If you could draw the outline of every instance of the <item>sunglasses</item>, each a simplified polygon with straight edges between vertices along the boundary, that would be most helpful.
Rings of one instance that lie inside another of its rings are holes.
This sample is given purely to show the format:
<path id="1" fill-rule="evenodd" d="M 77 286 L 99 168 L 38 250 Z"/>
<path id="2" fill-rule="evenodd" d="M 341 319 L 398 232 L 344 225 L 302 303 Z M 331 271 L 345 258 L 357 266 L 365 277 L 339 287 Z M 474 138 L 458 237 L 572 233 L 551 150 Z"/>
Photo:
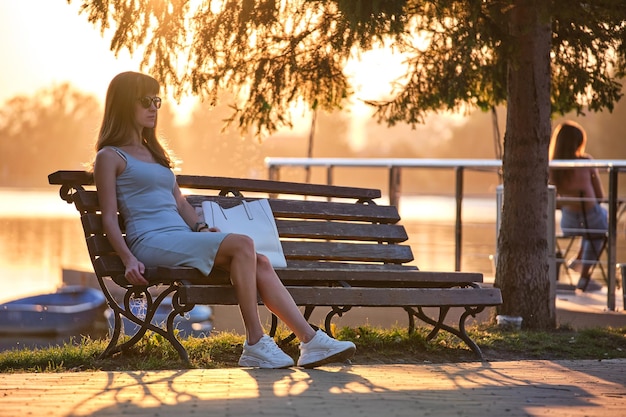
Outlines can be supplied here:
<path id="1" fill-rule="evenodd" d="M 150 108 L 153 103 L 156 109 L 158 109 L 161 107 L 162 99 L 159 97 L 154 97 L 147 96 L 139 98 L 138 99 L 138 100 L 143 108 L 146 109 Z"/>

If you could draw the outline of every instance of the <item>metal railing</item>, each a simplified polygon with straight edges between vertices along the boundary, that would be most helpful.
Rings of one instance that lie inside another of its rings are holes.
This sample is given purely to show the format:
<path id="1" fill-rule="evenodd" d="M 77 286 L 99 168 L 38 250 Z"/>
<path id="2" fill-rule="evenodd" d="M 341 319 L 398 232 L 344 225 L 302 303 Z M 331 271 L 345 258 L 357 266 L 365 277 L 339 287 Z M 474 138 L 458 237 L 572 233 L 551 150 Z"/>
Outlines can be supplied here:
<path id="1" fill-rule="evenodd" d="M 265 162 L 270 178 L 276 180 L 280 179 L 280 169 L 284 167 L 300 167 L 308 170 L 312 167 L 320 167 L 326 169 L 326 184 L 333 184 L 333 170 L 338 167 L 369 168 L 382 168 L 388 170 L 388 192 L 390 204 L 398 206 L 401 195 L 401 175 L 403 169 L 452 169 L 455 173 L 455 270 L 459 271 L 461 266 L 462 230 L 462 207 L 464 192 L 464 174 L 466 170 L 499 172 L 502 168 L 502 161 L 494 159 L 442 159 L 402 158 L 301 158 L 267 157 Z M 617 262 L 616 257 L 618 206 L 619 199 L 618 192 L 618 181 L 620 172 L 626 171 L 626 160 L 561 160 L 550 162 L 550 167 L 557 168 L 594 167 L 608 172 L 608 221 L 609 225 L 607 247 L 607 275 L 608 281 L 607 308 L 614 311 L 616 307 L 615 299 Z"/>

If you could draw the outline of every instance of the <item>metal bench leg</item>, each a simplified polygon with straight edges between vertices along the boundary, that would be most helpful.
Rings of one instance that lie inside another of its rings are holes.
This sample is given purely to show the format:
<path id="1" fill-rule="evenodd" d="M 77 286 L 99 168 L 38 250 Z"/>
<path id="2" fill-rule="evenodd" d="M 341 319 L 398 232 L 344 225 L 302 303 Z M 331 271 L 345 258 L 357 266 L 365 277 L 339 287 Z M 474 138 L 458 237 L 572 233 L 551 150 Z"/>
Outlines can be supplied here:
<path id="1" fill-rule="evenodd" d="M 119 339 L 121 333 L 122 321 L 120 314 L 121 309 L 113 297 L 108 288 L 104 282 L 103 278 L 97 275 L 97 279 L 103 293 L 107 301 L 107 305 L 112 309 L 113 313 L 114 321 L 114 325 L 110 340 L 103 352 L 98 356 L 98 360 L 99 359 L 105 358 L 111 355 Z"/>
<path id="2" fill-rule="evenodd" d="M 479 313 L 483 311 L 485 307 L 482 306 L 473 308 L 469 307 L 465 307 L 465 312 L 461 316 L 459 320 L 459 330 L 460 332 L 458 336 L 466 343 L 475 354 L 479 357 L 481 361 L 485 360 L 481 350 L 477 344 L 469 337 L 466 332 L 465 323 L 466 319 L 470 316 L 475 317 Z"/>
<path id="3" fill-rule="evenodd" d="M 103 359 L 114 354 L 116 352 L 115 348 L 119 339 L 121 332 L 121 317 L 119 313 L 113 307 L 114 321 L 114 329 L 109 342 L 104 350 L 98 357 L 98 359 Z"/>
<path id="4" fill-rule="evenodd" d="M 417 310 L 409 307 L 405 307 L 405 311 L 411 311 L 413 316 L 434 327 L 429 334 L 426 339 L 431 340 L 435 337 L 440 330 L 444 330 L 456 336 L 464 342 L 476 355 L 481 361 L 484 361 L 484 357 L 481 350 L 478 346 L 469 336 L 466 331 L 465 324 L 466 319 L 470 316 L 473 317 L 484 310 L 485 306 L 473 307 L 465 306 L 465 312 L 460 316 L 458 329 L 445 324 L 444 320 L 450 308 L 448 307 L 439 307 L 439 317 L 436 321 L 424 313 L 422 308 L 418 306 Z"/>
<path id="5" fill-rule="evenodd" d="M 140 296 L 151 297 L 146 288 L 133 287 L 127 290 L 125 294 L 123 303 L 124 307 L 120 307 L 115 301 L 111 307 L 114 312 L 115 327 L 114 334 L 109 344 L 101 356 L 111 356 L 127 349 L 139 341 L 146 331 L 143 321 L 133 314 L 130 307 L 130 300 L 136 296 Z M 141 326 L 134 336 L 130 339 L 118 345 L 119 338 L 121 334 L 123 316 Z M 151 303 L 152 299 L 149 299 L 149 303 Z"/>
<path id="6" fill-rule="evenodd" d="M 123 308 L 115 303 L 110 307 L 114 310 L 115 318 L 115 325 L 112 338 L 104 352 L 100 356 L 102 357 L 111 356 L 119 352 L 125 351 L 140 341 L 145 334 L 150 330 L 164 337 L 176 350 L 183 361 L 189 362 L 188 354 L 182 345 L 177 339 L 174 333 L 173 324 L 174 316 L 182 311 L 189 311 L 193 306 L 182 306 L 176 301 L 173 312 L 168 317 L 166 329 L 155 326 L 151 322 L 158 308 L 166 297 L 173 292 L 177 291 L 178 287 L 176 284 L 170 284 L 167 288 L 160 292 L 154 300 L 147 287 L 133 287 L 128 290 L 125 295 Z M 136 324 L 140 327 L 131 338 L 122 343 L 118 344 L 121 331 L 121 325 L 123 316 Z M 138 298 L 137 296 L 143 297 L 146 301 L 147 305 L 145 317 L 141 318 L 133 313 L 130 304 L 131 298 Z M 178 300 L 176 294 L 172 300 Z"/>
<path id="7" fill-rule="evenodd" d="M 407 312 L 408 316 L 408 334 L 411 335 L 415 330 L 415 325 L 414 312 L 413 308 L 409 307 L 404 307 L 404 310 Z"/>
<path id="8" fill-rule="evenodd" d="M 275 314 L 271 314 L 271 327 L 269 332 L 269 336 L 273 338 L 275 335 L 277 330 L 278 324 L 278 319 L 276 315 Z"/>
<path id="9" fill-rule="evenodd" d="M 332 320 L 335 315 L 342 317 L 343 314 L 351 310 L 351 307 L 332 306 L 331 311 L 326 315 L 325 322 L 325 331 L 329 336 L 333 337 L 332 326 Z"/>
<path id="10" fill-rule="evenodd" d="M 269 334 L 272 337 L 274 337 L 276 333 L 278 324 L 278 319 L 273 313 L 271 316 L 271 328 Z M 314 310 L 316 306 L 310 305 L 306 305 L 305 310 L 303 314 L 304 318 L 308 321 Z M 296 335 L 293 333 L 281 340 L 281 343 L 288 343 L 295 339 Z M 317 326 L 311 325 L 311 327 L 317 330 Z"/>

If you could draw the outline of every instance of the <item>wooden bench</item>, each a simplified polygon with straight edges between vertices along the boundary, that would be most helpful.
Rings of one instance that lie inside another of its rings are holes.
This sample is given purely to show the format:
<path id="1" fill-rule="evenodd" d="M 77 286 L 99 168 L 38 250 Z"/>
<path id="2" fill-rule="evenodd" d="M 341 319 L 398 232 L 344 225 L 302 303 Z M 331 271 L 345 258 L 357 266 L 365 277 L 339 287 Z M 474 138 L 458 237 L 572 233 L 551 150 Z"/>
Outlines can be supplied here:
<path id="1" fill-rule="evenodd" d="M 375 200 L 381 196 L 380 190 L 372 189 L 261 180 L 200 176 L 178 175 L 177 180 L 192 205 L 199 208 L 204 200 L 217 201 L 225 207 L 240 203 L 241 198 L 269 198 L 288 265 L 276 271 L 298 305 L 305 307 L 304 313 L 308 320 L 315 308 L 329 307 L 325 320 L 325 331 L 331 335 L 331 322 L 334 316 L 341 316 L 353 307 L 401 307 L 407 312 L 409 333 L 414 330 L 416 318 L 432 327 L 427 339 L 435 337 L 440 330 L 448 331 L 463 340 L 479 358 L 483 359 L 481 350 L 465 331 L 466 319 L 483 311 L 485 307 L 499 305 L 502 301 L 499 289 L 482 287 L 482 273 L 422 271 L 408 263 L 414 260 L 410 246 L 403 244 L 408 238 L 404 227 L 398 224 L 400 218 L 396 207 L 376 204 Z M 129 285 L 124 278 L 124 266 L 112 248 L 103 232 L 97 196 L 91 173 L 82 171 L 57 171 L 49 176 L 49 184 L 60 185 L 60 197 L 77 208 L 81 218 L 87 245 L 96 275 L 115 317 L 115 325 L 110 342 L 101 356 L 108 356 L 124 350 L 136 343 L 149 330 L 162 334 L 176 349 L 182 359 L 188 361 L 187 353 L 176 337 L 173 325 L 174 316 L 190 311 L 196 305 L 237 305 L 236 295 L 225 272 L 215 271 L 207 278 L 194 269 L 186 267 L 166 267 L 148 268 L 145 275 L 151 284 L 150 288 Z M 173 311 L 168 318 L 165 329 L 149 324 L 157 308 L 168 295 L 172 296 Z M 120 342 L 122 316 L 138 324 L 142 328 L 128 340 Z M 131 298 L 145 297 L 147 309 L 145 318 L 135 316 L 130 309 Z M 451 308 L 462 308 L 457 328 L 444 322 Z M 115 300 L 107 286 L 112 282 L 126 289 L 123 301 Z M 439 313 L 433 318 L 424 312 L 425 307 L 435 307 Z M 277 320 L 273 317 L 270 335 L 275 335 Z"/>

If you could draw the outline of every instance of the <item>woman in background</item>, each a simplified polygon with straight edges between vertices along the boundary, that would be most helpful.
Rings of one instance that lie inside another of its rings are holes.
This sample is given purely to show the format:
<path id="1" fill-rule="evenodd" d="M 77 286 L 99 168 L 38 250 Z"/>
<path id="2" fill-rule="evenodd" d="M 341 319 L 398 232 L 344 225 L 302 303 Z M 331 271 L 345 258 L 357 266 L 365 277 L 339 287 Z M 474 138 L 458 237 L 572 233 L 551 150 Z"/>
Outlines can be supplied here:
<path id="1" fill-rule="evenodd" d="M 156 137 L 155 131 L 161 100 L 158 95 L 160 84 L 152 77 L 137 72 L 124 72 L 114 77 L 108 88 L 102 125 L 100 130 L 94 167 L 94 177 L 102 213 L 103 227 L 111 244 L 125 265 L 125 278 L 134 285 L 148 285 L 143 275 L 146 266 L 188 266 L 196 268 L 207 276 L 214 267 L 226 270 L 236 291 L 240 310 L 246 331 L 246 338 L 238 365 L 266 368 L 284 368 L 294 365 L 294 361 L 277 346 L 272 338 L 264 333 L 258 313 L 258 294 L 263 301 L 264 305 L 291 329 L 301 342 L 298 365 L 309 369 L 326 363 L 344 361 L 354 354 L 355 346 L 352 342 L 335 340 L 321 330 L 315 331 L 307 322 L 273 269 L 267 257 L 256 253 L 252 239 L 244 235 L 222 233 L 200 222 L 194 208 L 186 201 L 177 184 L 169 155 Z M 124 238 L 118 223 L 118 210 L 124 220 L 126 233 Z"/>
<path id="2" fill-rule="evenodd" d="M 591 269 L 597 262 L 605 241 L 603 234 L 608 230 L 608 217 L 606 209 L 599 204 L 604 197 L 604 192 L 599 177 L 597 168 L 589 167 L 578 167 L 576 168 L 551 168 L 550 173 L 550 183 L 556 187 L 557 195 L 561 198 L 559 205 L 561 212 L 561 228 L 565 236 L 572 236 L 580 234 L 580 229 L 592 229 L 595 236 L 583 235 L 580 249 L 576 258 L 568 263 L 568 267 L 581 272 L 577 288 L 583 291 L 592 291 L 601 289 L 601 285 L 591 280 L 590 273 Z M 580 125 L 571 121 L 567 121 L 555 127 L 550 144 L 550 160 L 589 160 L 593 158 L 585 152 L 587 138 L 586 133 Z"/>

